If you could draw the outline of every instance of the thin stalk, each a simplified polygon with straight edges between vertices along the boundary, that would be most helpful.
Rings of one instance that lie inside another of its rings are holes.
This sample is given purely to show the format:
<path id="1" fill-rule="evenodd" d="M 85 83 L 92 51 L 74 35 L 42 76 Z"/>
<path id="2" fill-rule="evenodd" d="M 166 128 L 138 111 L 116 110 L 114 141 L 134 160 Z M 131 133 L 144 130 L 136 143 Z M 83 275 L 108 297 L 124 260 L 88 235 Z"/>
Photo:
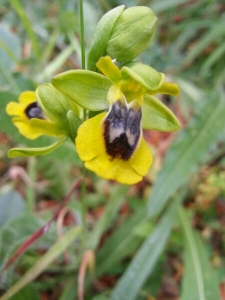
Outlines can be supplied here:
<path id="1" fill-rule="evenodd" d="M 83 248 L 85 252 L 86 244 L 86 208 L 85 193 L 86 195 L 85 182 L 86 170 L 84 167 L 83 172 L 83 178 L 81 187 L 81 191 L 82 209 L 82 215 L 83 235 Z M 81 61 L 82 69 L 84 69 L 86 68 L 85 57 L 85 48 L 84 29 L 84 21 L 83 4 L 83 0 L 79 0 L 79 4 L 80 22 L 80 27 L 81 47 Z M 85 122 L 86 118 L 86 109 L 83 109 L 83 119 Z"/>
<path id="2" fill-rule="evenodd" d="M 36 192 L 33 184 L 35 184 L 36 178 L 36 172 L 35 159 L 36 158 L 32 157 L 28 159 L 28 175 L 30 179 L 32 184 L 28 184 L 26 189 L 26 193 L 27 207 L 28 211 L 33 211 L 35 206 L 35 196 Z"/>
<path id="3" fill-rule="evenodd" d="M 83 0 L 80 0 L 79 3 L 80 12 L 79 10 L 80 16 L 80 29 L 81 45 L 81 61 L 82 69 L 85 69 L 86 68 L 85 59 L 85 47 L 84 30 L 84 22 L 83 5 Z"/>

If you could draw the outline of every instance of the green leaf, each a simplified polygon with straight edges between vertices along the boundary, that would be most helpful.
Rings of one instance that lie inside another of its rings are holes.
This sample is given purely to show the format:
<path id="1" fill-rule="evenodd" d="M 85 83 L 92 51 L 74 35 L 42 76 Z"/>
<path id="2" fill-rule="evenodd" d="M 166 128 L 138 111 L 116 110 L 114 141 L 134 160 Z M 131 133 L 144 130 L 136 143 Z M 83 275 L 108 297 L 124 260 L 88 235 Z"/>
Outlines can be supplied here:
<path id="1" fill-rule="evenodd" d="M 159 257 L 163 250 L 171 230 L 176 218 L 177 210 L 179 204 L 183 197 L 179 196 L 172 204 L 164 216 L 156 226 L 154 230 L 148 237 L 142 245 L 129 265 L 127 269 L 118 282 L 111 295 L 110 299 L 115 300 L 122 300 L 127 299 L 132 300 L 136 299 L 138 293 L 152 271 Z"/>
<path id="2" fill-rule="evenodd" d="M 19 193 L 13 190 L 8 190 L 10 191 L 1 191 L 0 196 L 0 205 L 1 209 L 0 210 L 0 227 L 8 221 L 20 215 L 20 214 L 24 212 L 25 208 L 24 198 L 23 200 Z"/>
<path id="3" fill-rule="evenodd" d="M 146 222 L 146 207 L 140 207 L 133 216 L 124 221 L 124 222 L 114 233 L 111 237 L 109 237 L 97 253 L 96 272 L 96 276 L 99 276 L 105 273 L 110 271 L 116 265 L 121 262 L 121 260 L 129 254 L 132 254 L 137 248 L 142 240 L 136 235 L 135 228 L 140 226 L 141 222 Z"/>
<path id="4" fill-rule="evenodd" d="M 108 103 L 106 99 L 108 91 L 111 85 L 112 85 L 108 78 L 100 74 L 94 72 L 83 70 L 76 70 L 74 71 L 70 71 L 62 73 L 53 78 L 51 81 L 53 85 L 56 88 L 67 96 L 80 106 L 93 111 L 103 110 L 108 107 Z"/>
<path id="5" fill-rule="evenodd" d="M 113 27 L 116 21 L 123 11 L 125 7 L 126 6 L 122 5 L 111 10 L 102 17 L 98 24 L 91 42 L 90 48 L 88 56 L 88 60 L 87 65 L 89 70 L 94 71 L 98 70 L 97 69 L 96 64 L 100 57 L 105 55 L 107 44 L 108 42 L 113 29 Z"/>
<path id="6" fill-rule="evenodd" d="M 116 21 L 112 31 L 112 33 L 108 42 L 106 50 L 107 54 L 116 59 L 117 61 L 124 62 L 130 61 L 138 57 L 148 46 L 153 35 L 157 19 L 153 12 L 147 7 L 143 6 L 137 6 L 126 9 L 122 13 Z"/>
<path id="7" fill-rule="evenodd" d="M 221 134 L 225 129 L 224 117 L 225 113 L 225 100 L 222 94 L 213 92 L 213 93 L 206 95 L 197 108 L 195 116 L 192 118 L 192 122 L 182 131 L 180 133 L 177 138 L 172 144 L 165 158 L 162 169 L 159 173 L 152 190 L 150 198 L 148 202 L 148 214 L 153 215 L 158 214 L 166 204 L 170 196 L 195 172 L 200 162 L 204 160 L 211 145 L 215 143 Z"/>
<path id="8" fill-rule="evenodd" d="M 82 123 L 82 120 L 71 110 L 69 110 L 67 114 L 67 118 L 69 122 L 70 128 L 70 134 L 72 141 L 75 141 L 75 139 L 77 135 L 77 131 L 79 127 Z"/>
<path id="9" fill-rule="evenodd" d="M 152 96 L 146 95 L 144 101 L 142 114 L 142 125 L 143 129 L 155 130 L 160 131 L 166 132 L 170 132 L 178 130 L 180 128 L 180 124 L 179 121 L 170 109 L 166 106 L 159 100 L 156 97 Z"/>
<path id="10" fill-rule="evenodd" d="M 18 292 L 17 294 L 10 298 L 10 300 L 22 300 L 26 299 L 39 300 L 41 299 L 37 290 L 34 284 L 29 284 Z"/>
<path id="11" fill-rule="evenodd" d="M 184 237 L 185 241 L 184 246 L 184 276 L 182 282 L 182 291 L 181 300 L 190 300 L 190 292 L 191 294 L 191 300 L 210 300 L 219 299 L 219 283 L 215 272 L 210 264 L 210 259 L 203 244 L 201 240 L 197 234 L 192 228 L 189 220 L 187 214 L 184 209 L 180 208 L 179 211 L 180 222 L 181 222 L 184 233 Z"/>
<path id="12" fill-rule="evenodd" d="M 66 137 L 61 138 L 61 139 L 49 146 L 37 148 L 14 148 L 9 150 L 8 153 L 8 157 L 13 158 L 20 156 L 29 157 L 27 156 L 32 156 L 45 155 L 50 153 L 59 147 L 66 141 L 67 137 Z"/>
<path id="13" fill-rule="evenodd" d="M 165 82 L 165 74 L 157 72 L 156 70 L 149 66 L 141 63 L 139 62 L 130 62 L 121 68 L 121 72 L 122 76 L 126 79 L 130 77 L 131 78 L 137 82 L 148 91 L 153 92 L 156 90 L 160 89 Z"/>
<path id="14" fill-rule="evenodd" d="M 88 239 L 89 250 L 90 249 L 96 249 L 99 243 L 101 237 L 104 232 L 109 228 L 113 221 L 114 221 L 119 209 L 121 206 L 124 200 L 124 196 L 125 190 L 128 188 L 125 186 L 121 186 L 118 188 L 114 188 L 113 192 L 105 207 L 104 212 L 101 217 L 97 221 L 95 226 Z"/>
<path id="15" fill-rule="evenodd" d="M 8 260 L 13 254 L 16 250 L 27 238 L 44 225 L 47 223 L 35 215 L 26 213 L 15 217 L 11 219 L 0 228 L 0 269 L 2 269 L 5 264 Z M 50 247 L 55 241 L 57 237 L 56 228 L 53 226 L 51 226 L 48 232 L 41 236 L 31 247 L 32 249 L 43 248 L 45 249 Z M 29 224 L 29 226 L 24 226 L 24 224 Z"/>
<path id="16" fill-rule="evenodd" d="M 33 51 L 37 60 L 40 58 L 40 51 L 36 33 L 35 32 L 29 19 L 25 11 L 23 6 L 19 1 L 15 0 L 10 0 L 10 2 L 16 12 L 21 20 L 25 29 L 26 30 L 30 40 L 33 47 Z"/>
<path id="17" fill-rule="evenodd" d="M 0 300 L 7 300 L 9 299 L 15 294 L 39 275 L 61 254 L 65 251 L 72 242 L 79 236 L 81 232 L 81 228 L 79 227 L 73 227 L 47 251 L 44 255 L 36 261 L 34 265 L 22 276 L 20 278 L 1 298 L 0 296 Z"/>

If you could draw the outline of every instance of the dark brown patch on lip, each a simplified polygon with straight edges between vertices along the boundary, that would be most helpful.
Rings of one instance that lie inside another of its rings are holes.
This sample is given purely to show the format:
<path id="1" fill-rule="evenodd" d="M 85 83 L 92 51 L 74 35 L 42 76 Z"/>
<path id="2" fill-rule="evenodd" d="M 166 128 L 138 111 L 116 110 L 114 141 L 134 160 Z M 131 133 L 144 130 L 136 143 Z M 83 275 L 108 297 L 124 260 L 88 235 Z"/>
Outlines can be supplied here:
<path id="1" fill-rule="evenodd" d="M 29 119 L 34 118 L 43 119 L 44 117 L 43 118 L 43 113 L 40 107 L 37 102 L 34 102 L 30 104 L 26 107 L 25 112 L 26 115 Z"/>
<path id="2" fill-rule="evenodd" d="M 106 151 L 111 157 L 112 159 L 119 158 L 125 161 L 129 160 L 136 148 L 141 134 L 140 126 L 142 114 L 141 110 L 135 110 L 132 108 L 128 108 L 128 106 L 118 100 L 117 102 L 113 104 L 108 114 L 105 119 L 104 124 L 104 136 Z"/>

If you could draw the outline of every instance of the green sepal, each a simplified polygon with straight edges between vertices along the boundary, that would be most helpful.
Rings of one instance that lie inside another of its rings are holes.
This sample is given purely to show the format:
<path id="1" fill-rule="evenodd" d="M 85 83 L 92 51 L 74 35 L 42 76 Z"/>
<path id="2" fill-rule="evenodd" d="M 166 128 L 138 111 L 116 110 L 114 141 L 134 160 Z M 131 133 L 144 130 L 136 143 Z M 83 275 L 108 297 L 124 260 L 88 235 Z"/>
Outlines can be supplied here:
<path id="1" fill-rule="evenodd" d="M 37 87 L 36 94 L 38 102 L 50 120 L 58 127 L 60 131 L 65 131 L 69 133 L 69 126 L 67 117 L 67 113 L 71 108 L 71 103 L 70 105 L 71 100 L 65 95 L 58 90 L 53 86 L 50 84 L 42 84 Z M 78 107 L 76 110 L 77 114 L 78 112 Z"/>
<path id="2" fill-rule="evenodd" d="M 70 109 L 67 113 L 67 118 L 69 122 L 70 128 L 70 136 L 73 142 L 74 140 L 75 142 L 75 139 L 77 135 L 77 131 L 79 127 L 82 123 L 82 120 L 71 110 Z"/>
<path id="3" fill-rule="evenodd" d="M 106 49 L 106 53 L 114 59 L 115 57 L 117 61 L 124 62 L 130 61 L 134 59 L 140 55 L 148 46 L 153 35 L 157 19 L 153 12 L 147 7 L 143 6 L 138 6 L 125 9 L 117 20 L 114 26 Z"/>
<path id="4" fill-rule="evenodd" d="M 32 118 L 29 122 L 32 128 L 33 129 L 37 130 L 46 135 L 51 136 L 59 137 L 60 136 L 66 136 L 67 134 L 67 132 L 65 130 L 61 129 L 56 125 L 45 120 L 40 119 Z"/>
<path id="5" fill-rule="evenodd" d="M 170 109 L 166 106 L 159 100 L 155 97 L 153 96 L 145 95 L 142 111 L 142 128 L 144 129 L 160 131 L 165 132 L 170 132 L 178 130 L 180 127 L 180 123 L 179 121 Z"/>
<path id="6" fill-rule="evenodd" d="M 122 5 L 111 10 L 104 15 L 99 22 L 96 28 L 94 35 L 92 39 L 88 56 L 87 67 L 88 69 L 92 71 L 96 71 L 97 69 L 96 64 L 100 57 L 105 55 L 106 51 L 107 44 L 109 40 L 111 34 L 115 23 L 116 21 L 123 11 L 125 7 L 126 6 Z"/>
<path id="7" fill-rule="evenodd" d="M 20 156 L 24 157 L 35 156 L 45 155 L 50 153 L 61 146 L 65 141 L 66 141 L 67 137 L 63 137 L 56 142 L 49 146 L 37 148 L 14 148 L 9 150 L 8 153 L 8 157 L 10 158 L 14 158 Z"/>
<path id="8" fill-rule="evenodd" d="M 166 79 L 165 74 L 157 72 L 156 70 L 149 66 L 141 63 L 142 62 L 129 62 L 121 68 L 121 73 L 124 79 L 126 79 L 130 78 L 141 85 L 142 88 L 146 89 L 147 92 L 153 92 L 159 90 L 164 84 Z"/>
<path id="9" fill-rule="evenodd" d="M 107 98 L 107 94 L 109 89 L 112 84 L 108 78 L 100 74 L 91 71 L 83 70 L 74 70 L 72 71 L 68 71 L 60 74 L 55 77 L 51 80 L 53 86 L 63 93 L 80 106 L 86 109 L 94 111 L 103 110 L 107 108 L 108 106 Z"/>

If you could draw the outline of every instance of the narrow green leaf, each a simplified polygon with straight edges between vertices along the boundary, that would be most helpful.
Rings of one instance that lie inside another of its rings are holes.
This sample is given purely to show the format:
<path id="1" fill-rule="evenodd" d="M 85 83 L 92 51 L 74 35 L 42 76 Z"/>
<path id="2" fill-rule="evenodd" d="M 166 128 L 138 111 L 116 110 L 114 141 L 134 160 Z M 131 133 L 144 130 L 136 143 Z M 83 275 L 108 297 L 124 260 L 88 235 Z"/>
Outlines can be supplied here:
<path id="1" fill-rule="evenodd" d="M 66 137 L 61 138 L 61 139 L 49 146 L 37 148 L 14 148 L 9 150 L 8 153 L 8 157 L 10 158 L 14 158 L 20 156 L 25 156 L 23 157 L 32 156 L 45 155 L 52 152 L 53 151 L 59 147 L 66 141 L 67 137 Z"/>
<path id="2" fill-rule="evenodd" d="M 140 226 L 141 222 L 146 219 L 146 211 L 145 207 L 141 207 L 134 215 L 126 220 L 115 232 L 111 237 L 109 237 L 102 247 L 99 250 L 97 254 L 96 272 L 96 276 L 99 276 L 107 272 L 117 264 L 127 255 L 132 253 L 140 245 L 141 239 L 136 236 L 135 230 L 136 226 Z"/>
<path id="3" fill-rule="evenodd" d="M 180 220 L 184 233 L 185 244 L 184 253 L 184 275 L 182 283 L 182 293 L 181 300 L 189 300 L 191 295 L 191 300 L 212 300 L 219 299 L 218 286 L 219 284 L 215 272 L 210 265 L 210 261 L 205 248 L 196 231 L 195 233 L 192 228 L 189 220 L 187 214 L 184 209 L 180 208 L 179 211 L 179 216 Z"/>
<path id="4" fill-rule="evenodd" d="M 34 279 L 44 271 L 60 254 L 62 254 L 65 249 L 79 236 L 81 232 L 81 228 L 79 227 L 74 227 L 71 229 L 60 239 L 39 259 L 36 262 L 9 290 L 1 297 L 0 296 L 0 300 L 7 300 L 9 299 L 20 290 Z"/>
<path id="5" fill-rule="evenodd" d="M 148 204 L 148 214 L 153 215 L 158 214 L 166 204 L 169 198 L 197 169 L 199 163 L 203 161 L 211 145 L 216 142 L 220 134 L 225 131 L 224 114 L 225 116 L 225 101 L 224 96 L 214 92 L 208 95 L 199 103 L 195 116 L 192 118 L 192 122 L 181 132 L 171 146 L 165 158 L 163 167 L 159 173 L 153 188 Z"/>
<path id="6" fill-rule="evenodd" d="M 23 213 L 25 209 L 25 204 L 24 200 L 19 193 L 13 190 L 8 190 L 10 191 L 0 191 L 0 208 L 1 206 L 0 215 L 0 227 L 6 223 L 7 221 L 12 219 Z"/>
<path id="7" fill-rule="evenodd" d="M 39 82 L 47 79 L 48 80 L 55 74 L 57 70 L 58 70 L 64 65 L 66 61 L 71 55 L 78 47 L 71 44 L 71 45 L 68 46 L 61 52 L 49 63 L 48 63 L 41 73 L 37 75 L 36 80 Z"/>
<path id="8" fill-rule="evenodd" d="M 98 24 L 91 42 L 88 58 L 87 66 L 89 70 L 94 71 L 98 70 L 97 69 L 96 64 L 100 57 L 104 56 L 109 39 L 112 32 L 113 27 L 116 21 L 120 15 L 123 11 L 125 7 L 126 6 L 122 5 L 111 10 L 102 17 Z"/>
<path id="9" fill-rule="evenodd" d="M 195 58 L 202 54 L 203 54 L 204 49 L 211 43 L 216 42 L 219 37 L 220 39 L 223 35 L 224 37 L 224 19 L 222 19 L 218 27 L 218 24 L 209 30 L 197 41 L 194 46 L 185 58 L 183 62 L 185 64 L 189 64 L 189 63 L 194 61 Z"/>
<path id="10" fill-rule="evenodd" d="M 108 106 L 107 98 L 107 94 L 109 89 L 112 84 L 109 79 L 102 75 L 90 71 L 84 70 L 76 70 L 74 71 L 70 71 L 62 73 L 58 75 L 51 80 L 53 86 L 71 99 L 80 106 L 92 111 L 96 111 L 106 109 Z"/>
<path id="11" fill-rule="evenodd" d="M 133 259 L 125 272 L 122 277 L 118 282 L 111 295 L 111 300 L 122 300 L 127 299 L 132 300 L 136 299 L 138 293 L 152 271 L 159 257 L 162 252 L 176 218 L 177 209 L 183 197 L 179 195 L 174 201 L 164 216 L 156 226 L 154 230 L 145 241 L 140 248 Z"/>
<path id="12" fill-rule="evenodd" d="M 166 0 L 163 0 L 159 1 L 153 1 L 153 3 L 151 3 L 151 9 L 157 14 L 164 12 L 168 12 L 169 9 L 173 9 L 173 8 L 178 6 L 180 5 L 188 2 L 188 0 L 169 0 L 171 1 Z"/>
<path id="13" fill-rule="evenodd" d="M 98 245 L 99 242 L 102 235 L 110 226 L 114 220 L 116 216 L 118 211 L 122 204 L 124 200 L 124 196 L 125 190 L 128 188 L 125 186 L 120 186 L 119 188 L 115 188 L 113 191 L 112 195 L 110 197 L 106 206 L 103 214 L 96 224 L 88 239 L 89 248 L 91 249 L 95 249 Z"/>
<path id="14" fill-rule="evenodd" d="M 209 70 L 212 66 L 214 64 L 217 62 L 221 61 L 221 60 L 225 55 L 225 44 L 221 43 L 209 56 L 205 61 L 203 65 L 202 64 L 201 73 L 203 73 L 209 71 Z"/>
<path id="15" fill-rule="evenodd" d="M 40 51 L 38 43 L 36 37 L 36 35 L 33 29 L 32 25 L 25 12 L 23 7 L 19 1 L 15 0 L 10 0 L 10 2 L 13 7 L 20 18 L 22 22 L 25 29 L 26 30 L 33 47 L 33 49 L 36 59 L 39 59 L 40 57 Z"/>
<path id="16" fill-rule="evenodd" d="M 23 300 L 28 299 L 37 300 L 41 300 L 40 296 L 35 286 L 35 284 L 30 284 L 28 285 L 22 289 L 15 295 L 11 298 L 9 299 L 12 300 Z"/>
<path id="17" fill-rule="evenodd" d="M 143 129 L 155 130 L 160 131 L 166 132 L 170 132 L 178 130 L 180 128 L 180 124 L 179 121 L 170 109 L 166 106 L 159 100 L 156 97 L 152 96 L 146 95 L 144 101 L 142 114 L 142 125 Z"/>

